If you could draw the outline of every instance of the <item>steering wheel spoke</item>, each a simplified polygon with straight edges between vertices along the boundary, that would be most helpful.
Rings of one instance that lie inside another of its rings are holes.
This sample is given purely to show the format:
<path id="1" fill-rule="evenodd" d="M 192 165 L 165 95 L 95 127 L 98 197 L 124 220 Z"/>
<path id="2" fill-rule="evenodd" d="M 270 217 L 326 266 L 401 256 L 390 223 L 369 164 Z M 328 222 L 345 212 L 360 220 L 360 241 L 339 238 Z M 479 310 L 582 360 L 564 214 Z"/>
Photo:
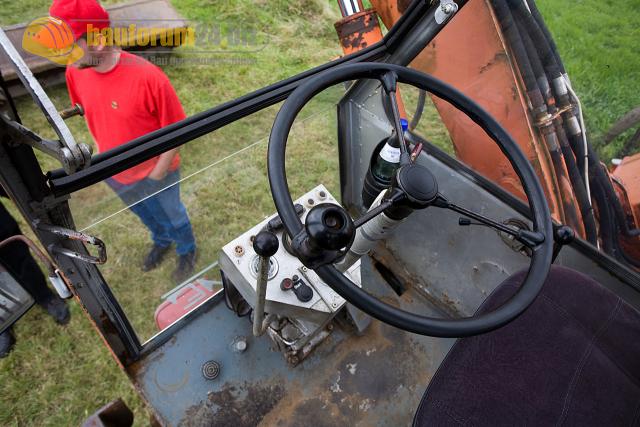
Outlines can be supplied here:
<path id="1" fill-rule="evenodd" d="M 392 191 L 392 196 L 383 198 L 381 202 L 376 206 L 370 209 L 364 214 L 355 220 L 353 222 L 356 229 L 362 226 L 389 208 L 393 206 L 399 202 L 405 199 L 405 194 L 401 191 L 394 191 L 390 190 Z"/>
<path id="2" fill-rule="evenodd" d="M 404 137 L 404 132 L 401 125 L 399 108 L 397 100 L 397 85 L 398 77 L 397 73 L 393 71 L 390 71 L 383 74 L 380 78 L 383 87 L 392 108 L 394 130 L 397 136 L 400 148 L 400 166 L 401 166 L 411 163 L 411 156 L 409 152 L 408 144 Z"/>
<path id="3" fill-rule="evenodd" d="M 544 234 L 535 231 L 527 230 L 513 226 L 510 226 L 492 219 L 481 214 L 455 204 L 450 202 L 440 194 L 432 205 L 437 207 L 451 210 L 464 216 L 459 219 L 459 224 L 465 226 L 475 224 L 468 220 L 469 219 L 477 221 L 476 224 L 486 226 L 508 235 L 522 244 L 531 249 L 535 249 L 544 242 L 545 238 Z"/>

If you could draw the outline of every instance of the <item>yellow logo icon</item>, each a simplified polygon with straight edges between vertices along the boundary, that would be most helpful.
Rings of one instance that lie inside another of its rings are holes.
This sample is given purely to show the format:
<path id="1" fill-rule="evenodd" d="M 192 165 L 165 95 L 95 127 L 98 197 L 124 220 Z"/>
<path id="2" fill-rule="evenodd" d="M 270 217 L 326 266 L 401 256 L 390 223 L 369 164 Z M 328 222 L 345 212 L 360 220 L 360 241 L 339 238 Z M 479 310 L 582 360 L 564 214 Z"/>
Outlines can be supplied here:
<path id="1" fill-rule="evenodd" d="M 76 44 L 71 28 L 65 21 L 52 17 L 43 17 L 30 22 L 24 32 L 22 42 L 22 46 L 24 50 L 30 53 L 47 59 L 57 64 L 66 66 L 80 59 L 84 55 L 84 51 Z"/>

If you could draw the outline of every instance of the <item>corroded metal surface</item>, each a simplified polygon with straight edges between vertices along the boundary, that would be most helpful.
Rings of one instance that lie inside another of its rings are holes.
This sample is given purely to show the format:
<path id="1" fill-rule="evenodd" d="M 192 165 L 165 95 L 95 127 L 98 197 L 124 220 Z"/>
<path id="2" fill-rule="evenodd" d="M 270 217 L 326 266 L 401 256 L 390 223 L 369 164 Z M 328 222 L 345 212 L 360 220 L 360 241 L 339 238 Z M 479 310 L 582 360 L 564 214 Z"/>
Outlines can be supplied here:
<path id="1" fill-rule="evenodd" d="M 362 337 L 336 326 L 331 335 L 298 366 L 291 368 L 266 336 L 256 338 L 251 335 L 251 323 L 245 319 L 239 319 L 220 302 L 177 333 L 175 337 L 146 360 L 133 365 L 129 371 L 146 399 L 157 412 L 157 416 L 165 425 L 196 426 L 227 425 L 241 426 L 266 425 L 298 426 L 303 425 L 327 426 L 362 425 L 408 425 L 430 378 L 454 340 L 437 339 L 409 334 L 375 321 Z M 442 314 L 411 289 L 399 298 L 385 286 L 368 263 L 365 271 L 371 291 L 388 301 L 408 309 L 436 316 Z M 220 365 L 220 373 L 216 380 L 206 380 L 200 372 L 203 363 L 214 358 Z M 233 352 L 232 344 L 239 336 L 246 337 L 247 349 L 243 353 Z"/>
<path id="2" fill-rule="evenodd" d="M 334 24 L 340 40 L 340 43 L 345 54 L 346 55 L 365 48 L 381 40 L 383 36 L 378 22 L 376 13 L 370 9 L 344 18 Z"/>
<path id="3" fill-rule="evenodd" d="M 640 153 L 636 155 L 625 157 L 612 173 L 612 181 L 627 217 L 632 229 L 640 227 Z M 620 239 L 627 253 L 634 255 L 638 259 L 640 259 L 640 237 L 630 237 L 624 236 Z"/>

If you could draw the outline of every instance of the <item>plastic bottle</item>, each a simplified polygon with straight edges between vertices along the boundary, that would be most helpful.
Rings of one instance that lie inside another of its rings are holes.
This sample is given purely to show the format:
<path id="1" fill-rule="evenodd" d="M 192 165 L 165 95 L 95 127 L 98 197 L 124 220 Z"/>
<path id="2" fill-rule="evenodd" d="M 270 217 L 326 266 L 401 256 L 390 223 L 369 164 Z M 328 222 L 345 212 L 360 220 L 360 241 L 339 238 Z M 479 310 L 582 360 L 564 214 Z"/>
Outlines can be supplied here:
<path id="1" fill-rule="evenodd" d="M 399 140 L 394 132 L 385 142 L 370 166 L 369 170 L 366 176 L 362 194 L 363 203 L 366 208 L 369 208 L 375 199 L 382 190 L 390 187 L 392 180 L 399 165 L 400 155 Z M 399 119 L 404 133 L 408 127 L 408 121 L 405 119 Z"/>

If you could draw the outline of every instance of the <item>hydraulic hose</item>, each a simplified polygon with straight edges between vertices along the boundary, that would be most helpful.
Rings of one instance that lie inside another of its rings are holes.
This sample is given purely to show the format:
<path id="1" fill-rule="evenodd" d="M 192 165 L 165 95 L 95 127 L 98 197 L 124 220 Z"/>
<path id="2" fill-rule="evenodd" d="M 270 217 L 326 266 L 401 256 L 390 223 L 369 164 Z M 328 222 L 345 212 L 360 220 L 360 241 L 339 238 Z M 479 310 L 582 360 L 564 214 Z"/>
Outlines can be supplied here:
<path id="1" fill-rule="evenodd" d="M 556 111 L 555 101 L 550 89 L 546 71 L 538 52 L 527 31 L 525 31 L 520 19 L 514 19 L 509 7 L 509 2 L 502 0 L 495 0 L 494 5 L 497 15 L 516 58 L 533 108 L 533 112 L 536 122 L 540 123 L 540 131 L 549 151 L 558 188 L 568 183 L 573 187 L 582 182 L 575 180 L 577 170 L 569 171 L 568 176 L 564 169 L 569 169 L 571 163 L 567 164 L 560 146 L 555 123 L 559 118 L 552 123 L 547 118 Z M 582 216 L 591 214 L 590 207 L 583 212 L 584 203 L 579 203 L 577 210 L 571 199 L 563 196 L 565 192 L 563 191 L 560 196 L 564 213 L 564 220 L 575 228 L 582 230 L 584 221 L 579 219 L 578 210 L 580 210 Z M 590 241 L 595 244 L 594 231 L 591 227 L 588 233 L 584 224 L 585 235 L 591 237 Z M 583 190 L 581 197 L 585 195 Z"/>
<path id="2" fill-rule="evenodd" d="M 593 245 L 597 245 L 597 228 L 592 207 L 586 192 L 586 187 L 581 175 L 577 167 L 573 151 L 571 149 L 561 122 L 556 119 L 556 131 L 564 160 L 574 192 L 582 217 L 585 230 L 586 239 Z"/>
<path id="3" fill-rule="evenodd" d="M 537 51 L 528 33 L 522 29 L 517 20 L 516 21 L 520 35 L 524 45 L 526 53 L 530 62 L 540 91 L 546 104 L 549 105 L 553 99 L 548 79 L 542 63 L 537 53 Z M 553 101 L 554 105 L 555 101 Z"/>
<path id="4" fill-rule="evenodd" d="M 549 42 L 535 44 L 531 37 L 531 27 L 536 26 L 536 22 L 529 19 L 523 19 L 522 12 L 526 13 L 530 16 L 521 2 L 517 6 L 520 12 L 514 17 L 536 76 L 537 81 L 546 103 L 548 114 L 556 116 L 553 120 L 561 154 L 582 218 L 585 231 L 585 236 L 590 243 L 597 244 L 597 232 L 595 219 L 585 183 L 576 164 L 573 151 L 569 145 L 563 124 L 563 120 L 557 114 L 557 108 L 554 94 L 551 93 L 547 72 L 555 73 L 552 77 L 563 79 L 551 48 Z M 556 93 L 560 90 L 564 105 L 569 105 L 569 99 L 566 95 L 566 90 L 563 86 L 555 85 Z M 559 164 L 558 154 L 554 154 L 553 159 L 556 170 Z M 538 42 L 545 38 L 545 34 L 537 30 Z M 546 67 L 542 63 L 541 57 L 548 57 Z M 576 133 L 576 129 L 572 129 L 572 133 Z M 559 172 L 563 172 L 561 168 Z"/>
<path id="5" fill-rule="evenodd" d="M 541 92 L 536 81 L 536 77 L 528 57 L 526 49 L 512 15 L 510 8 L 505 0 L 493 0 L 493 7 L 503 32 L 514 55 L 519 68 L 526 91 L 532 106 L 532 113 L 537 121 L 547 116 L 547 109 Z M 551 182 L 555 199 L 562 200 L 559 180 L 555 172 L 552 176 L 553 181 Z M 561 216 L 560 220 L 565 221 L 564 203 L 561 203 L 559 207 Z M 549 156 L 554 157 L 551 152 L 553 147 L 548 148 Z M 542 129 L 543 135 L 546 130 Z"/>
<path id="6" fill-rule="evenodd" d="M 639 262 L 626 255 L 619 242 L 618 235 L 622 234 L 631 237 L 640 236 L 640 229 L 630 229 L 623 209 L 607 174 L 603 169 L 596 153 L 584 140 L 584 132 L 571 106 L 567 85 L 566 70 L 558 52 L 557 47 L 534 1 L 526 0 L 526 6 L 522 0 L 506 0 L 513 11 L 513 16 L 521 33 L 521 38 L 529 55 L 535 49 L 547 75 L 547 81 L 551 83 L 553 96 L 547 98 L 547 92 L 542 90 L 545 100 L 555 113 L 555 100 L 559 108 L 565 110 L 562 115 L 563 119 L 559 123 L 555 120 L 556 130 L 569 176 L 583 217 L 586 234 L 592 235 L 595 219 L 586 186 L 578 183 L 586 184 L 585 163 L 581 161 L 576 164 L 575 159 L 587 159 L 589 170 L 589 182 L 598 210 L 600 225 L 600 234 L 604 251 L 627 263 L 637 266 Z M 529 63 L 539 72 L 539 64 L 533 56 Z M 539 84 L 544 88 L 544 79 L 537 78 Z M 575 157 L 570 155 L 569 147 Z"/>
<path id="7" fill-rule="evenodd" d="M 503 31 L 516 58 L 523 80 L 525 87 L 527 91 L 538 91 L 535 76 L 530 62 L 526 53 L 526 49 L 521 38 L 510 9 L 505 0 L 496 0 L 493 2 L 495 11 Z M 541 104 L 541 95 L 532 97 L 531 101 L 539 105 Z"/>
<path id="8" fill-rule="evenodd" d="M 585 184 L 580 171 L 577 167 L 573 151 L 569 145 L 561 117 L 556 117 L 553 121 L 561 153 L 578 205 L 582 218 L 582 222 L 584 226 L 586 239 L 592 244 L 597 245 L 597 229 L 592 207 L 587 193 Z M 547 76 L 535 46 L 528 33 L 526 32 L 521 24 L 521 20 L 516 20 L 524 44 L 535 74 L 540 89 L 546 104 L 548 113 L 554 115 L 558 109 L 555 104 L 555 100 L 550 88 Z M 554 163 L 560 163 L 556 158 Z"/>
<path id="9" fill-rule="evenodd" d="M 526 0 L 527 4 L 532 16 L 543 33 L 555 57 L 557 63 L 563 75 L 566 75 L 566 71 L 562 60 L 560 56 L 555 42 L 534 0 Z"/>
<path id="10" fill-rule="evenodd" d="M 426 98 L 426 91 L 420 89 L 419 94 L 415 113 L 412 118 L 411 122 L 409 124 L 409 130 L 415 130 L 420 120 L 425 106 Z"/>
<path id="11" fill-rule="evenodd" d="M 538 26 L 536 22 L 527 8 L 523 0 L 507 0 L 513 11 L 514 18 L 520 20 L 523 27 L 530 36 L 539 52 L 540 58 L 548 74 L 551 78 L 551 82 L 555 84 L 557 78 L 562 78 L 562 71 L 556 61 L 555 56 L 543 32 Z"/>

